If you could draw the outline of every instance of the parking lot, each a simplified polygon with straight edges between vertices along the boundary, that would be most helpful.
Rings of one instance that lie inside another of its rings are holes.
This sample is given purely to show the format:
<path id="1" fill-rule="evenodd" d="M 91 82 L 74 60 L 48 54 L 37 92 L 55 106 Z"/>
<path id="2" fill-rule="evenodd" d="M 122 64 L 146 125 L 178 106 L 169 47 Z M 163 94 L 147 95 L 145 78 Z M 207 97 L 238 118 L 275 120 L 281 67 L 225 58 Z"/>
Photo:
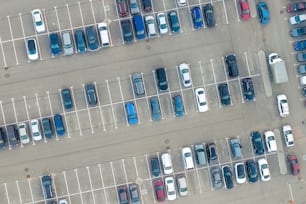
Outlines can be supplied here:
<path id="1" fill-rule="evenodd" d="M 152 177 L 149 163 L 152 156 L 160 156 L 161 152 L 155 152 L 110 162 L 61 172 L 52 172 L 54 183 L 55 199 L 67 198 L 70 203 L 82 204 L 85 203 L 103 203 L 116 204 L 118 201 L 116 188 L 124 184 L 137 183 L 141 194 L 141 203 L 156 203 L 154 190 L 152 183 L 156 178 Z M 184 170 L 184 167 L 181 154 L 181 149 L 169 149 L 172 159 L 174 171 L 173 176 L 185 175 L 187 179 L 189 196 L 194 196 L 200 194 L 205 194 L 211 191 L 215 191 L 211 182 L 211 167 L 220 167 L 229 163 L 233 171 L 233 166 L 235 163 L 252 159 L 266 158 L 269 162 L 271 175 L 276 177 L 280 174 L 277 165 L 278 161 L 275 153 L 270 153 L 259 156 L 254 154 L 250 139 L 237 136 L 242 146 L 242 159 L 233 159 L 229 147 L 229 138 L 225 138 L 217 141 L 205 141 L 208 142 L 215 142 L 217 146 L 217 150 L 218 160 L 212 164 L 199 167 L 199 166 L 192 170 Z M 0 188 L 1 203 L 9 203 L 13 204 L 22 203 L 47 203 L 44 198 L 43 188 L 39 177 L 3 184 Z M 249 183 L 243 184 L 235 184 L 235 188 L 246 188 L 247 185 L 259 185 L 264 184 L 261 180 L 254 184 Z M 279 142 L 282 138 L 277 138 Z"/>
<path id="2" fill-rule="evenodd" d="M 30 11 L 27 13 L 20 13 L 15 16 L 8 16 L 0 19 L 0 67 L 5 68 L 28 63 L 25 46 L 25 39 L 32 37 L 36 38 L 38 42 L 38 51 L 40 56 L 40 60 L 44 60 L 52 58 L 49 46 L 49 33 L 54 32 L 73 31 L 79 28 L 84 28 L 104 21 L 108 23 L 109 27 L 109 31 L 111 38 L 111 46 L 122 46 L 123 40 L 121 33 L 120 20 L 125 18 L 118 19 L 116 4 L 114 0 L 105 0 L 95 1 L 89 0 L 65 5 L 60 7 L 48 8 L 42 9 L 47 31 L 46 33 L 38 34 L 34 31 L 32 19 Z M 186 35 L 194 31 L 192 24 L 190 13 L 190 9 L 194 6 L 201 5 L 201 7 L 206 3 L 213 3 L 216 13 L 217 26 L 221 26 L 226 25 L 232 22 L 240 22 L 239 12 L 236 4 L 234 0 L 224 1 L 225 0 L 212 1 L 190 0 L 187 6 L 178 8 L 175 1 L 164 1 L 153 1 L 153 8 L 151 13 L 156 14 L 159 12 L 167 12 L 171 10 L 176 10 L 180 19 L 181 29 L 181 34 Z M 150 13 L 144 13 L 141 9 L 141 15 L 145 16 Z M 251 17 L 256 17 L 256 13 L 254 10 Z M 236 15 L 228 15 L 228 13 L 234 14 Z M 164 38 L 165 36 L 157 36 Z M 169 30 L 169 35 L 172 35 Z M 126 18 L 132 18 L 130 16 Z"/>

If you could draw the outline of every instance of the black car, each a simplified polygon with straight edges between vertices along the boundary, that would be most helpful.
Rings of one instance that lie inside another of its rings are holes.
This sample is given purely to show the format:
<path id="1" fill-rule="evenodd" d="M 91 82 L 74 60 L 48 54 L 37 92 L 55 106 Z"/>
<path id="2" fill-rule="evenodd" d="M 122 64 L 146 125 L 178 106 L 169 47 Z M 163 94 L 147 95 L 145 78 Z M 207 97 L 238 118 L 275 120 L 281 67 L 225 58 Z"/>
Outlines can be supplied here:
<path id="1" fill-rule="evenodd" d="M 68 88 L 64 88 L 66 89 L 62 89 L 61 93 L 62 99 L 63 104 L 65 109 L 68 110 L 72 108 L 73 106 L 72 98 L 70 89 Z"/>
<path id="2" fill-rule="evenodd" d="M 230 189 L 233 188 L 233 182 L 232 173 L 229 165 L 225 165 L 227 166 L 223 166 L 222 169 L 223 174 L 224 178 L 225 184 L 226 189 Z"/>
<path id="3" fill-rule="evenodd" d="M 228 69 L 228 75 L 231 77 L 237 77 L 239 75 L 237 62 L 236 60 L 236 56 L 234 54 L 230 54 L 224 57 L 226 58 L 224 59 L 227 65 Z"/>
<path id="4" fill-rule="evenodd" d="M 142 2 L 143 8 L 145 12 L 150 12 L 152 9 L 152 4 L 151 0 L 142 0 Z"/>
<path id="5" fill-rule="evenodd" d="M 129 202 L 128 194 L 127 189 L 127 187 L 125 186 L 120 186 L 119 188 L 118 186 L 118 191 L 119 203 L 122 204 L 128 204 Z"/>
<path id="6" fill-rule="evenodd" d="M 127 20 L 122 20 L 121 23 L 122 32 L 124 41 L 127 42 L 132 42 L 134 38 L 133 35 L 132 27 L 131 22 L 129 19 L 125 19 Z"/>
<path id="7" fill-rule="evenodd" d="M 90 27 L 86 27 L 85 32 L 86 30 L 86 35 L 89 51 L 95 51 L 99 49 L 99 44 L 97 34 L 95 30 L 95 27 L 93 26 L 88 26 Z"/>
<path id="8" fill-rule="evenodd" d="M 2 149 L 6 147 L 8 142 L 7 139 L 6 135 L 4 133 L 3 128 L 0 127 L 0 149 Z"/>
<path id="9" fill-rule="evenodd" d="M 253 147 L 255 151 L 255 153 L 260 155 L 264 153 L 264 150 L 263 143 L 261 135 L 258 131 L 255 131 L 251 133 L 251 136 Z"/>
<path id="10" fill-rule="evenodd" d="M 158 157 L 152 157 L 151 160 L 151 171 L 152 175 L 156 177 L 160 176 L 160 166 Z"/>
<path id="11" fill-rule="evenodd" d="M 53 193 L 52 184 L 52 179 L 51 175 L 44 175 L 43 177 L 42 175 L 41 181 L 43 186 L 45 198 L 48 199 L 52 198 L 54 197 Z"/>
<path id="12" fill-rule="evenodd" d="M 212 4 L 208 3 L 210 4 L 205 4 L 203 7 L 203 11 L 204 17 L 207 27 L 214 27 L 216 23 L 215 20 L 214 12 L 214 8 L 213 8 Z"/>
<path id="13" fill-rule="evenodd" d="M 97 99 L 95 85 L 94 83 L 87 83 L 85 86 L 86 97 L 89 105 L 96 105 L 97 103 Z"/>
<path id="14" fill-rule="evenodd" d="M 50 118 L 43 118 L 42 121 L 42 126 L 43 132 L 45 137 L 49 139 L 52 137 L 53 133 L 53 127 L 52 129 Z"/>
<path id="15" fill-rule="evenodd" d="M 221 102 L 223 105 L 227 105 L 231 104 L 231 100 L 229 92 L 228 85 L 227 83 L 222 83 L 220 84 L 219 84 L 218 88 Z"/>
<path id="16" fill-rule="evenodd" d="M 306 35 L 306 26 L 304 27 L 300 27 L 292 28 L 290 31 L 290 33 L 292 37 L 296 37 Z"/>
<path id="17" fill-rule="evenodd" d="M 163 91 L 168 90 L 168 84 L 167 79 L 166 72 L 164 67 L 161 67 L 155 70 L 156 71 L 157 83 L 160 90 Z"/>
<path id="18" fill-rule="evenodd" d="M 211 143 L 207 145 L 206 148 L 207 156 L 210 163 L 213 161 L 217 160 L 217 156 L 216 145 L 213 143 Z"/>
<path id="19" fill-rule="evenodd" d="M 306 87 L 303 87 L 302 92 L 303 96 L 306 97 Z"/>
<path id="20" fill-rule="evenodd" d="M 244 95 L 244 97 L 245 99 L 251 101 L 249 100 L 254 100 L 255 96 L 254 88 L 253 83 L 251 78 L 244 78 L 246 79 L 242 79 L 241 82 Z"/>
<path id="21" fill-rule="evenodd" d="M 254 183 L 255 181 L 256 183 L 258 179 L 258 175 L 257 166 L 254 160 L 247 160 L 246 163 L 246 169 L 248 180 L 248 181 Z"/>

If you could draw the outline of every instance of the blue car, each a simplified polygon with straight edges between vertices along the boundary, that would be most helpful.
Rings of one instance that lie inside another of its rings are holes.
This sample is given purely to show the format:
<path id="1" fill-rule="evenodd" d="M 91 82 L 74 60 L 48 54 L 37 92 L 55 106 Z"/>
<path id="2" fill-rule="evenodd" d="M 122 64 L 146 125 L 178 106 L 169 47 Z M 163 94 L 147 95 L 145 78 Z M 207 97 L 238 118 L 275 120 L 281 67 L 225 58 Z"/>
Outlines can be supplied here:
<path id="1" fill-rule="evenodd" d="M 194 28 L 197 29 L 203 27 L 203 21 L 201 15 L 201 11 L 200 7 L 196 6 L 195 8 L 194 6 L 191 10 L 191 14 Z"/>
<path id="2" fill-rule="evenodd" d="M 138 14 L 139 15 L 134 15 L 133 18 L 133 22 L 135 31 L 135 35 L 137 39 L 142 39 L 146 37 L 144 25 L 143 21 L 142 16 Z"/>
<path id="3" fill-rule="evenodd" d="M 42 175 L 41 182 L 43 186 L 45 197 L 47 199 L 53 198 L 54 197 L 53 193 L 52 184 L 52 177 L 49 175 L 44 175 L 43 177 Z"/>
<path id="4" fill-rule="evenodd" d="M 178 95 L 173 96 L 173 104 L 175 115 L 178 117 L 184 116 L 184 107 L 181 95 L 178 94 Z"/>
<path id="5" fill-rule="evenodd" d="M 296 37 L 306 35 L 306 26 L 302 27 L 299 27 L 293 28 L 290 30 L 290 34 L 292 37 Z"/>
<path id="6" fill-rule="evenodd" d="M 71 93 L 70 89 L 66 88 L 62 90 L 61 93 L 63 104 L 65 109 L 68 110 L 72 108 L 73 106 L 72 100 Z"/>
<path id="7" fill-rule="evenodd" d="M 89 26 L 91 27 L 86 27 L 86 34 L 88 45 L 89 51 L 94 51 L 98 50 L 99 46 L 99 44 L 96 31 L 95 30 L 94 26 Z"/>
<path id="8" fill-rule="evenodd" d="M 159 102 L 158 97 L 154 96 L 155 97 L 150 98 L 150 102 L 151 110 L 152 120 L 156 121 L 161 119 L 161 114 Z"/>
<path id="9" fill-rule="evenodd" d="M 59 55 L 61 52 L 60 44 L 60 40 L 58 34 L 56 33 L 52 33 L 49 35 L 50 41 L 50 46 L 52 55 Z"/>
<path id="10" fill-rule="evenodd" d="M 57 134 L 57 135 L 61 136 L 65 134 L 65 129 L 63 123 L 62 116 L 59 114 L 55 114 L 53 120 L 54 118 L 54 123 Z"/>
<path id="11" fill-rule="evenodd" d="M 299 52 L 301 53 L 297 53 L 296 56 L 296 60 L 299 62 L 305 62 L 306 60 L 306 52 Z"/>
<path id="12" fill-rule="evenodd" d="M 95 105 L 97 104 L 97 100 L 96 91 L 95 84 L 93 83 L 87 83 L 85 86 L 86 97 L 89 105 Z"/>
<path id="13" fill-rule="evenodd" d="M 45 137 L 49 139 L 53 136 L 53 130 L 51 125 L 50 118 L 43 118 L 42 121 L 42 126 L 43 132 Z"/>
<path id="14" fill-rule="evenodd" d="M 177 14 L 177 12 L 173 10 L 174 11 L 170 11 L 168 14 L 169 23 L 171 31 L 175 33 L 179 31 L 180 31 L 180 25 L 179 20 Z"/>
<path id="15" fill-rule="evenodd" d="M 306 49 L 306 40 L 300 40 L 302 41 L 298 41 L 294 42 L 294 48 L 296 51 L 300 51 Z"/>
<path id="16" fill-rule="evenodd" d="M 251 137 L 254 150 L 256 154 L 260 155 L 264 154 L 264 150 L 262 138 L 260 133 L 256 131 L 255 131 L 251 133 Z"/>
<path id="17" fill-rule="evenodd" d="M 125 105 L 126 112 L 128 123 L 132 125 L 137 123 L 138 121 L 138 119 L 134 103 L 132 102 L 127 102 Z"/>
<path id="18" fill-rule="evenodd" d="M 87 49 L 86 46 L 85 37 L 83 29 L 79 29 L 75 31 L 75 39 L 77 50 L 80 53 L 85 53 Z"/>
<path id="19" fill-rule="evenodd" d="M 249 101 L 250 101 L 254 100 L 255 96 L 254 88 L 253 83 L 251 78 L 245 78 L 241 80 L 242 88 L 244 94 L 244 98 Z"/>
<path id="20" fill-rule="evenodd" d="M 257 5 L 257 9 L 260 23 L 265 24 L 269 23 L 270 18 L 269 15 L 269 10 L 266 2 L 259 2 Z"/>
<path id="21" fill-rule="evenodd" d="M 227 83 L 221 83 L 221 85 L 220 83 L 218 87 L 220 98 L 221 104 L 224 105 L 229 105 L 231 104 L 231 100 L 229 91 Z"/>

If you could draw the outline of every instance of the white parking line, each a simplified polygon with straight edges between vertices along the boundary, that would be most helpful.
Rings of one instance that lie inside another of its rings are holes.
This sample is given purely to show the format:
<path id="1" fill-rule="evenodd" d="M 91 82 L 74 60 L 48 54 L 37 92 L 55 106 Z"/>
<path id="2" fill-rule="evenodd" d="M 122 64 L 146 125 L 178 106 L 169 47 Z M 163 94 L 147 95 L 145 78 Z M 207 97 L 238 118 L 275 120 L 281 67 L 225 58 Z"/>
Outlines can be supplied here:
<path id="1" fill-rule="evenodd" d="M 51 182 L 52 186 L 53 190 L 54 188 L 54 193 L 57 200 L 58 202 L 58 197 L 57 190 L 55 189 L 57 189 L 54 181 L 55 181 L 54 175 L 52 174 L 51 173 L 52 180 L 52 184 Z"/>
<path id="2" fill-rule="evenodd" d="M 81 136 L 83 135 L 82 130 L 80 123 L 78 112 L 78 111 L 75 111 L 76 115 L 77 122 L 78 124 L 80 137 Z M 75 98 L 73 88 L 73 86 L 70 87 L 72 97 L 72 101 L 75 108 L 77 110 L 76 103 L 75 102 Z"/>
<path id="3" fill-rule="evenodd" d="M 255 153 L 253 148 L 255 147 L 253 147 L 252 136 L 248 137 L 250 138 L 250 143 L 249 141 L 251 152 L 252 150 L 252 156 L 253 154 L 252 158 L 255 162 Z"/>
<path id="4" fill-rule="evenodd" d="M 93 204 L 96 204 L 95 199 L 93 187 L 90 173 L 89 168 L 88 166 L 86 167 L 87 171 L 90 185 L 90 187 L 93 199 Z"/>
<path id="5" fill-rule="evenodd" d="M 40 107 L 38 98 L 38 94 L 36 92 L 35 94 L 36 102 L 39 115 L 39 118 L 42 123 L 42 116 Z M 42 132 L 42 134 L 45 144 L 47 141 L 47 140 L 45 136 L 44 128 L 41 128 Z"/>
<path id="6" fill-rule="evenodd" d="M 100 176 L 103 190 L 104 192 L 105 202 L 108 203 L 108 200 L 107 199 L 105 186 L 102 174 L 101 164 L 98 164 Z"/>
<path id="7" fill-rule="evenodd" d="M 94 132 L 92 122 L 90 111 L 86 95 L 85 85 L 83 83 L 82 86 L 85 99 L 85 101 L 87 109 L 89 120 L 91 131 L 92 134 L 94 134 Z"/>
<path id="8" fill-rule="evenodd" d="M 165 112 L 164 114 L 163 110 L 163 107 L 161 103 L 160 104 L 161 99 L 160 101 L 160 95 L 158 90 L 158 86 L 156 80 L 156 75 L 155 70 L 152 70 L 154 82 L 155 87 L 156 91 L 156 95 L 157 95 L 160 106 L 161 116 L 162 119 L 164 119 Z M 152 98 L 152 95 L 151 96 Z"/>
<path id="9" fill-rule="evenodd" d="M 81 200 L 81 203 L 84 204 L 82 193 L 79 180 L 77 169 L 74 169 L 75 173 L 78 186 L 80 196 Z"/>
<path id="10" fill-rule="evenodd" d="M 25 33 L 24 29 L 23 22 L 21 15 L 23 14 L 19 13 L 18 16 L 19 14 L 19 19 L 21 24 L 21 28 L 24 40 L 25 44 L 26 43 L 25 38 Z"/>
<path id="11" fill-rule="evenodd" d="M 185 114 L 186 116 L 187 114 L 186 106 L 184 102 L 185 101 L 184 98 L 184 94 L 183 93 L 181 80 L 180 75 L 179 66 L 176 66 L 176 70 L 178 79 L 179 87 L 180 87 L 180 91 L 181 95 L 184 108 Z"/>
<path id="12" fill-rule="evenodd" d="M 198 181 L 199 186 L 200 194 L 202 194 L 202 189 L 201 185 L 200 178 L 197 166 L 195 169 Z M 194 149 L 193 145 L 191 145 L 192 147 L 192 149 Z M 194 154 L 194 156 L 195 156 L 195 155 Z"/>
<path id="13" fill-rule="evenodd" d="M 7 125 L 4 113 L 2 101 L 0 101 L 0 104 L 1 112 L 4 124 L 6 132 L 7 132 Z M 8 138 L 7 134 L 5 134 L 8 142 L 9 150 L 11 150 L 12 149 Z"/>
<path id="14" fill-rule="evenodd" d="M 131 75 L 129 75 L 131 85 L 133 94 L 133 99 L 137 115 L 138 119 L 138 124 L 141 124 L 140 116 L 140 112 L 139 111 L 137 102 L 135 93 L 134 88 L 133 81 L 132 83 Z"/>
<path id="15" fill-rule="evenodd" d="M 120 93 L 121 97 L 121 101 L 123 106 L 124 113 L 125 115 L 126 125 L 129 126 L 128 120 L 127 119 L 127 115 L 125 110 L 125 106 L 123 94 L 121 85 L 120 81 L 120 77 L 117 78 L 117 79 L 119 86 Z"/>
<path id="16" fill-rule="evenodd" d="M 125 177 L 126 183 L 128 183 L 128 180 L 125 166 L 124 159 L 121 159 L 123 169 Z"/>
<path id="17" fill-rule="evenodd" d="M 240 22 L 240 18 L 239 13 L 237 6 L 237 1 L 235 0 L 233 0 L 234 5 L 236 10 L 237 20 L 239 22 Z"/>
<path id="18" fill-rule="evenodd" d="M 27 179 L 30 192 L 32 202 L 34 203 L 34 198 L 32 189 L 30 179 Z"/>
<path id="19" fill-rule="evenodd" d="M 288 187 L 290 195 L 290 203 L 294 203 L 294 199 L 292 190 L 291 185 L 290 183 L 286 183 L 288 184 Z"/>
<path id="20" fill-rule="evenodd" d="M 19 182 L 20 181 L 16 180 L 16 185 L 19 199 L 20 203 L 21 204 L 23 203 L 20 190 Z M 9 198 L 6 184 L 5 182 L 5 188 L 7 193 L 8 199 L 9 201 Z"/>
<path id="21" fill-rule="evenodd" d="M 7 187 L 7 183 L 2 184 L 4 185 L 6 198 L 7 199 L 7 203 L 10 204 L 10 201 Z M 22 204 L 22 200 L 20 200 L 20 204 Z M 16 182 L 17 184 L 17 181 Z M 18 189 L 17 188 L 17 190 L 18 190 Z"/>
<path id="22" fill-rule="evenodd" d="M 250 69 L 247 56 L 247 52 L 244 52 L 245 59 L 247 67 L 248 73 L 248 75 L 251 75 Z"/>
<path id="23" fill-rule="evenodd" d="M 153 180 L 152 177 L 149 163 L 147 154 L 145 154 L 146 161 L 148 174 L 149 174 L 149 179 L 151 182 L 152 185 L 153 181 L 152 183 Z M 152 189 L 151 187 L 152 191 L 152 195 L 154 199 L 154 203 L 156 203 L 155 194 L 153 187 Z M 158 158 L 159 160 L 159 157 Z"/>
<path id="24" fill-rule="evenodd" d="M 203 69 L 201 60 L 198 61 L 199 65 L 201 74 L 201 76 L 203 87 L 205 92 L 203 93 L 206 93 L 206 87 L 204 77 L 204 73 L 205 69 Z M 196 100 L 195 98 L 195 104 L 196 102 L 197 98 Z M 208 108 L 210 109 L 209 105 Z M 197 104 L 196 105 L 197 107 Z M 197 110 L 198 112 L 198 109 Z"/>
<path id="25" fill-rule="evenodd" d="M 104 119 L 102 111 L 102 106 L 101 108 L 100 100 L 98 92 L 97 83 L 95 82 L 93 82 L 95 87 L 95 90 L 97 97 L 98 104 L 100 116 L 103 128 L 103 131 L 106 131 Z"/>
<path id="26" fill-rule="evenodd" d="M 71 203 L 71 199 L 69 189 L 67 180 L 66 176 L 66 172 L 64 171 L 62 172 L 63 174 L 64 179 L 67 192 L 69 203 Z"/>
<path id="27" fill-rule="evenodd" d="M 1 49 L 3 60 L 3 64 L 4 68 L 7 68 L 8 67 L 5 56 L 3 47 L 3 43 L 0 35 L 0 43 Z"/>
<path id="28" fill-rule="evenodd" d="M 26 96 L 23 96 L 24 106 L 25 104 L 25 109 L 27 117 L 27 123 L 31 122 L 30 121 L 30 118 L 29 114 L 28 107 L 26 100 Z M 33 138 L 32 139 L 32 145 L 35 145 L 35 142 Z M 31 134 L 32 137 L 31 133 L 29 133 L 29 134 L 29 138 Z"/>
<path id="29" fill-rule="evenodd" d="M 16 109 L 14 101 L 14 98 L 11 98 L 12 105 L 15 118 L 16 124 L 18 124 L 18 120 L 17 116 Z"/>
<path id="30" fill-rule="evenodd" d="M 84 20 L 81 7 L 80 2 L 77 2 L 77 3 L 79 7 L 80 14 L 82 25 L 82 26 L 85 32 L 85 30 Z"/>
<path id="31" fill-rule="evenodd" d="M 116 130 L 118 128 L 117 125 L 116 119 L 115 116 L 113 104 L 110 91 L 108 80 L 104 81 L 106 82 L 107 90 L 108 90 L 108 94 L 111 106 L 113 119 Z"/>
<path id="32" fill-rule="evenodd" d="M 12 41 L 13 48 L 15 56 L 16 65 L 18 65 L 19 64 L 16 50 L 15 45 L 15 40 L 14 39 L 11 25 L 10 18 L 8 15 L 7 17 L 9 28 L 10 33 Z"/>
<path id="33" fill-rule="evenodd" d="M 221 108 L 222 107 L 219 94 L 218 87 L 216 80 L 216 78 L 214 70 L 214 66 L 213 59 L 210 59 L 212 71 L 214 80 L 214 82 L 216 89 L 217 95 L 216 93 L 218 100 L 219 108 Z"/>
<path id="34" fill-rule="evenodd" d="M 241 80 L 239 80 L 239 76 L 236 78 L 238 79 L 239 89 L 241 97 L 241 102 L 244 103 L 244 97 L 242 87 Z"/>
<path id="35" fill-rule="evenodd" d="M 110 164 L 112 172 L 113 182 L 114 182 L 114 186 L 117 187 L 117 183 L 116 182 L 114 173 L 113 162 L 110 162 Z"/>
<path id="36" fill-rule="evenodd" d="M 229 95 L 231 96 L 231 93 L 229 85 L 229 81 L 227 76 L 228 72 L 226 71 L 226 67 L 224 57 L 221 58 L 222 61 L 224 72 L 226 80 L 226 83 L 228 86 Z M 230 105 L 233 105 L 232 100 L 231 98 L 230 103 Z"/>
<path id="37" fill-rule="evenodd" d="M 109 10 L 109 6 L 107 7 L 105 7 L 105 5 L 104 0 L 101 0 L 103 9 L 104 11 L 104 22 L 107 18 L 107 10 Z M 116 4 L 116 6 L 117 6 L 117 5 Z"/>
<path id="38" fill-rule="evenodd" d="M 72 35 L 73 42 L 75 42 L 75 38 L 73 30 L 72 19 L 71 21 L 71 16 L 69 8 L 69 6 L 70 5 L 66 4 L 66 8 L 68 16 L 70 27 L 72 33 L 71 37 Z M 77 53 L 76 43 L 72 43 L 74 48 L 75 53 Z"/>
<path id="39" fill-rule="evenodd" d="M 222 0 L 223 6 L 224 11 L 225 15 L 226 24 L 229 24 L 227 12 L 225 4 L 225 0 Z"/>
<path id="40" fill-rule="evenodd" d="M 141 73 L 142 78 L 143 80 L 143 84 L 145 92 L 145 97 L 147 104 L 147 106 L 150 110 L 150 107 L 147 94 L 146 87 L 144 81 L 144 76 L 143 75 L 145 74 Z M 149 117 L 149 120 L 152 121 L 152 117 Z"/>
<path id="41" fill-rule="evenodd" d="M 58 15 L 57 8 L 55 5 L 54 8 L 55 12 L 58 25 L 58 29 L 60 37 L 59 37 L 60 39 L 62 35 L 61 34 L 62 31 L 61 30 L 60 23 Z M 52 56 L 53 57 L 54 57 L 53 53 Z"/>
<path id="42" fill-rule="evenodd" d="M 139 175 L 136 161 L 136 157 L 133 157 L 134 165 L 136 173 L 136 177 L 140 176 Z"/>
<path id="43" fill-rule="evenodd" d="M 66 111 L 63 104 L 64 104 L 63 101 L 61 91 L 62 93 L 62 89 L 58 89 L 59 95 L 60 93 L 60 97 L 62 108 L 62 114 L 63 114 L 66 127 L 68 136 L 69 139 L 70 137 L 68 123 L 66 117 Z"/>
<path id="44" fill-rule="evenodd" d="M 226 136 L 225 140 L 226 138 L 227 148 L 226 148 L 228 151 L 230 162 L 231 163 L 233 163 L 231 157 L 232 154 L 231 153 L 229 148 L 230 146 L 228 138 Z"/>
<path id="45" fill-rule="evenodd" d="M 97 24 L 95 16 L 95 13 L 93 7 L 92 0 L 89 0 L 91 9 L 92 10 L 92 14 L 95 27 L 94 25 L 94 27 L 96 31 L 97 35 L 98 37 L 99 35 L 97 28 L 96 24 L 97 26 Z M 101 42 L 100 44 L 100 40 L 98 40 L 99 46 L 102 47 Z"/>
<path id="46" fill-rule="evenodd" d="M 54 115 L 52 107 L 51 102 L 49 91 L 46 91 L 47 96 L 48 100 L 51 113 L 52 117 L 51 115 L 51 119 L 53 122 L 53 117 Z M 59 138 L 55 129 L 54 133 L 55 131 L 56 140 L 59 140 Z M 68 139 L 69 137 L 69 132 L 68 134 Z"/>

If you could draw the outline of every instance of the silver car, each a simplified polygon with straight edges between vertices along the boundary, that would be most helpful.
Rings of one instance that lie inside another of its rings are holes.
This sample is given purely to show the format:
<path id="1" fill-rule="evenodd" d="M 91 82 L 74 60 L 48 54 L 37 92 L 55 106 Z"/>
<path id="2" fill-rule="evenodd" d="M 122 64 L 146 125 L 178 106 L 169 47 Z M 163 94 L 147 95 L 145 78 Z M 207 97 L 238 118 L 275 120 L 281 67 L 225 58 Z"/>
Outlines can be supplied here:
<path id="1" fill-rule="evenodd" d="M 71 36 L 70 32 L 63 32 L 62 35 L 62 43 L 63 47 L 64 55 L 72 55 L 74 53 L 74 49 Z"/>
<path id="2" fill-rule="evenodd" d="M 220 169 L 218 167 L 214 167 L 214 169 L 213 167 L 211 171 L 212 181 L 213 186 L 215 189 L 219 189 L 222 188 L 223 184 L 221 173 Z"/>
<path id="3" fill-rule="evenodd" d="M 135 73 L 133 73 L 132 76 L 132 80 L 134 88 L 135 94 L 138 95 L 144 95 L 145 93 L 143 82 L 142 76 L 141 73 L 137 72 Z"/>
<path id="4" fill-rule="evenodd" d="M 140 11 L 137 1 L 138 0 L 129 0 L 129 4 L 130 10 L 132 15 L 135 15 L 139 13 Z"/>

